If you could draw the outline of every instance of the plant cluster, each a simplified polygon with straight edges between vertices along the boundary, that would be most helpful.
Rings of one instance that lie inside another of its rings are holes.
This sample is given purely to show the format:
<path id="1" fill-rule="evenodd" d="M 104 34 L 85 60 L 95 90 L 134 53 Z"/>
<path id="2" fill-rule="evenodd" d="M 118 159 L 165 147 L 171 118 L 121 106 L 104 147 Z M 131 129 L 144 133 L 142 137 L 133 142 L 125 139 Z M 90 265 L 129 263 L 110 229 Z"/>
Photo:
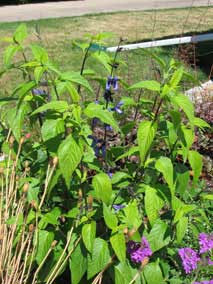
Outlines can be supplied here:
<path id="1" fill-rule="evenodd" d="M 146 80 L 130 85 L 116 74 L 120 64 L 127 64 L 119 59 L 121 48 L 122 38 L 112 58 L 104 49 L 104 40 L 108 34 L 88 35 L 88 42 L 74 42 L 76 46 L 82 50 L 83 59 L 79 72 L 63 72 L 53 64 L 42 44 L 24 45 L 27 34 L 26 25 L 20 25 L 12 37 L 6 40 L 10 43 L 4 52 L 4 70 L 0 71 L 0 76 L 12 71 L 21 72 L 23 76 L 23 82 L 17 86 L 11 96 L 0 100 L 1 113 L 0 136 L 0 177 L 1 183 L 0 208 L 0 279 L 3 284 L 70 283 L 114 284 L 212 283 L 213 276 L 212 261 L 212 195 L 205 186 L 205 182 L 200 179 L 203 164 L 201 154 L 192 148 L 195 138 L 195 129 L 202 131 L 209 128 L 209 124 L 195 115 L 193 103 L 182 93 L 181 84 L 182 80 L 193 80 L 192 76 L 186 72 L 181 64 L 173 59 L 168 62 L 148 51 L 145 52 L 158 65 L 156 80 Z M 89 56 L 96 60 L 106 69 L 106 76 L 102 77 L 93 70 L 86 68 Z M 200 245 L 199 252 L 197 238 Z"/>

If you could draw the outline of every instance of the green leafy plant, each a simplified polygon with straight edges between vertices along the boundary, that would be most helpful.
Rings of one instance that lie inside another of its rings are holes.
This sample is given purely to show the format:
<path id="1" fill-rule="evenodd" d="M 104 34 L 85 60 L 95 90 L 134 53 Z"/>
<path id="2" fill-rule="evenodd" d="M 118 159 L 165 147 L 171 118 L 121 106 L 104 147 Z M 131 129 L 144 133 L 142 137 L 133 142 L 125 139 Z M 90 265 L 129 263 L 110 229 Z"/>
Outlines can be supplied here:
<path id="1" fill-rule="evenodd" d="M 190 283 L 197 280 L 210 280 L 211 264 L 205 265 L 211 258 L 211 219 L 212 215 L 211 208 L 212 195 L 203 189 L 201 177 L 203 163 L 201 154 L 194 149 L 195 129 L 210 127 L 205 121 L 195 116 L 193 103 L 184 94 L 181 87 L 181 82 L 190 76 L 185 72 L 184 67 L 173 59 L 167 63 L 150 52 L 146 54 L 156 61 L 159 69 L 159 78 L 136 83 L 130 86 L 117 76 L 117 69 L 122 63 L 119 58 L 121 39 L 118 48 L 113 57 L 106 53 L 103 41 L 105 34 L 89 37 L 89 43 L 74 43 L 83 51 L 83 59 L 79 72 L 63 72 L 51 62 L 46 51 L 42 46 L 34 44 L 26 47 L 24 41 L 27 35 L 26 25 L 20 25 L 4 53 L 5 72 L 16 70 L 23 73 L 23 83 L 16 87 L 12 95 L 13 108 L 8 108 L 12 101 L 4 98 L 3 118 L 1 125 L 1 150 L 4 156 L 2 167 L 1 216 L 1 228 L 7 232 L 1 244 L 1 259 L 6 253 L 7 244 L 10 244 L 9 262 L 5 261 L 1 269 L 1 278 L 4 283 L 41 283 L 52 284 L 55 280 L 73 284 L 84 283 L 123 283 L 127 284 L 136 283 L 150 284 L 171 283 Z M 190 272 L 181 264 L 180 249 L 187 246 L 198 250 L 198 239 L 200 232 L 205 232 L 210 241 L 209 248 L 199 258 Z M 87 59 L 92 56 L 106 72 L 104 79 L 93 70 L 86 69 Z M 12 145 L 9 139 L 14 139 Z M 15 208 L 10 204 L 16 204 Z"/>

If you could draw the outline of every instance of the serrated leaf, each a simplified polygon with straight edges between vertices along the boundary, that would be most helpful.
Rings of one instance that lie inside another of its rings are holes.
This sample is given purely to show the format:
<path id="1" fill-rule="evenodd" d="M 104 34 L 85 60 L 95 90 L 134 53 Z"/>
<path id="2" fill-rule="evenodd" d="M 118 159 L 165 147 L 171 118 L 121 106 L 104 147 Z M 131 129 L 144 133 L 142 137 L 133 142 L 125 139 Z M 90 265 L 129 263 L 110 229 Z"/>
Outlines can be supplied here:
<path id="1" fill-rule="evenodd" d="M 149 151 L 155 136 L 157 129 L 157 124 L 152 124 L 152 122 L 150 121 L 142 121 L 139 126 L 138 130 L 137 137 L 139 148 L 141 163 L 143 165 L 145 161 L 148 151 Z"/>
<path id="2" fill-rule="evenodd" d="M 5 49 L 4 54 L 4 58 L 3 60 L 5 65 L 8 66 L 12 64 L 11 61 L 16 53 L 20 50 L 21 50 L 21 47 L 17 45 L 10 45 Z"/>
<path id="3" fill-rule="evenodd" d="M 166 233 L 168 226 L 166 223 L 160 220 L 156 220 L 148 236 L 147 235 L 147 240 L 148 240 L 152 251 L 154 254 L 154 252 L 159 250 L 165 246 L 170 242 L 170 236 L 166 236 Z"/>
<path id="4" fill-rule="evenodd" d="M 180 67 L 180 68 L 176 70 L 173 74 L 171 79 L 169 83 L 172 88 L 176 88 L 179 83 L 181 80 L 183 76 L 183 67 Z"/>
<path id="5" fill-rule="evenodd" d="M 51 211 L 45 214 L 44 215 L 41 220 L 43 221 L 41 222 L 46 222 L 47 224 L 58 225 L 59 223 L 58 218 L 60 217 L 61 213 L 61 209 L 57 207 L 54 207 Z"/>
<path id="6" fill-rule="evenodd" d="M 118 223 L 117 217 L 115 215 L 104 203 L 103 206 L 103 212 L 104 220 L 108 228 L 109 228 L 113 230 L 117 227 Z"/>
<path id="7" fill-rule="evenodd" d="M 46 103 L 46 104 L 40 107 L 34 111 L 31 115 L 35 115 L 35 114 L 49 110 L 54 110 L 54 111 L 62 113 L 68 110 L 69 108 L 69 106 L 67 102 L 65 101 L 54 101 L 52 102 Z"/>
<path id="8" fill-rule="evenodd" d="M 71 274 L 71 284 L 78 284 L 81 280 L 87 269 L 87 255 L 85 250 L 83 247 L 82 243 L 79 243 L 72 254 L 70 259 L 69 263 Z"/>
<path id="9" fill-rule="evenodd" d="M 143 270 L 143 273 L 145 277 L 146 281 L 147 284 L 163 284 L 164 282 L 164 281 L 161 269 L 158 263 L 156 262 L 154 263 L 150 263 L 145 266 Z"/>
<path id="10" fill-rule="evenodd" d="M 57 119 L 55 120 L 46 120 L 43 124 L 41 130 L 42 137 L 44 141 L 46 141 L 57 136 L 65 131 L 64 122 L 62 119 Z"/>
<path id="11" fill-rule="evenodd" d="M 89 83 L 86 79 L 77 72 L 68 72 L 61 74 L 60 80 L 61 79 L 63 81 L 69 81 L 73 83 L 75 83 L 82 86 L 86 89 L 92 94 L 94 93 L 94 92 Z"/>
<path id="12" fill-rule="evenodd" d="M 96 232 L 96 222 L 92 221 L 92 222 L 88 224 L 84 224 L 82 228 L 82 238 L 85 246 L 89 252 L 92 252 L 94 240 L 95 240 Z"/>
<path id="13" fill-rule="evenodd" d="M 181 108 L 186 115 L 189 120 L 190 123 L 193 127 L 194 123 L 194 108 L 193 104 L 187 96 L 182 94 L 179 94 L 172 97 L 172 99 L 173 104 L 174 104 Z"/>
<path id="14" fill-rule="evenodd" d="M 17 95 L 19 99 L 17 107 L 17 109 L 19 109 L 25 98 L 36 86 L 37 85 L 35 81 L 32 81 L 22 84 L 15 90 L 14 94 L 16 94 Z"/>
<path id="15" fill-rule="evenodd" d="M 133 200 L 135 201 L 129 203 L 123 210 L 125 217 L 123 217 L 123 223 L 124 223 L 130 228 L 134 228 L 136 231 L 139 228 L 142 222 L 141 215 L 139 212 L 136 200 Z"/>
<path id="16" fill-rule="evenodd" d="M 83 154 L 82 150 L 72 136 L 73 135 L 69 135 L 60 145 L 58 151 L 59 165 L 63 176 L 66 182 L 67 187 L 69 187 L 71 179 L 71 177 L 73 173 L 79 164 L 81 160 Z"/>
<path id="17" fill-rule="evenodd" d="M 46 68 L 42 66 L 42 68 L 40 65 L 38 68 L 37 66 L 34 70 L 34 74 L 35 80 L 37 84 L 39 83 L 43 74 L 46 70 Z"/>
<path id="18" fill-rule="evenodd" d="M 119 131 L 119 127 L 117 123 L 113 117 L 112 113 L 105 109 L 103 109 L 103 106 L 94 103 L 90 103 L 86 108 L 84 111 L 85 115 L 89 117 L 90 118 L 97 118 L 101 120 L 102 122 L 112 126 L 114 130 L 115 130 Z"/>
<path id="19" fill-rule="evenodd" d="M 148 80 L 146 81 L 142 81 L 135 84 L 129 87 L 128 90 L 141 89 L 146 89 L 148 90 L 160 92 L 160 83 L 154 80 Z"/>
<path id="20" fill-rule="evenodd" d="M 146 213 L 148 217 L 150 224 L 153 225 L 155 221 L 159 216 L 159 210 L 163 207 L 164 203 L 164 202 L 157 194 L 157 193 L 156 189 L 152 188 L 153 187 L 146 186 L 145 197 L 145 207 Z"/>
<path id="21" fill-rule="evenodd" d="M 127 259 L 126 262 L 121 262 L 117 265 L 114 266 L 115 276 L 115 284 L 129 284 L 137 273 L 138 273 L 138 270 L 133 268 L 129 263 Z M 141 280 L 138 276 L 134 283 L 137 284 L 141 284 Z"/>
<path id="22" fill-rule="evenodd" d="M 88 262 L 87 279 L 91 279 L 91 278 L 102 270 L 111 260 L 111 258 L 107 242 L 104 240 L 100 238 L 96 238 L 94 242 L 93 251 L 92 250 L 92 255 L 88 255 Z"/>
<path id="23" fill-rule="evenodd" d="M 31 44 L 31 49 L 34 57 L 37 61 L 43 63 L 47 63 L 48 61 L 49 60 L 47 51 L 42 47 L 38 45 L 34 44 L 32 46 Z"/>
<path id="24" fill-rule="evenodd" d="M 164 178 L 168 185 L 170 189 L 172 197 L 173 195 L 174 197 L 174 190 L 173 171 L 173 167 L 172 163 L 170 159 L 166 157 L 160 157 L 157 161 L 155 165 L 155 167 L 158 171 L 162 173 Z"/>
<path id="25" fill-rule="evenodd" d="M 27 36 L 27 29 L 26 24 L 20 24 L 16 30 L 13 36 L 13 39 L 15 43 L 17 43 L 21 44 Z"/>
<path id="26" fill-rule="evenodd" d="M 99 200 L 100 199 L 107 204 L 109 204 L 111 199 L 112 193 L 112 188 L 111 181 L 108 175 L 104 173 L 101 173 L 97 174 L 93 177 L 92 184 L 96 194 L 96 196 Z"/>
<path id="27" fill-rule="evenodd" d="M 38 265 L 40 265 L 42 261 L 46 255 L 51 246 L 52 243 L 54 239 L 54 233 L 52 232 L 47 231 L 43 230 L 39 230 L 38 233 L 38 243 L 36 255 L 35 259 L 36 259 Z"/>
<path id="28" fill-rule="evenodd" d="M 126 259 L 126 243 L 125 238 L 123 233 L 117 233 L 110 237 L 110 242 L 115 253 L 118 258 L 121 262 L 124 262 Z"/>
<path id="29" fill-rule="evenodd" d="M 197 210 L 197 206 L 195 205 L 189 205 L 182 203 L 182 205 L 181 205 L 177 208 L 176 209 L 176 210 L 173 222 L 175 223 L 179 221 L 182 217 L 190 212 L 195 210 L 196 208 Z M 174 211 L 174 208 L 173 209 Z"/>

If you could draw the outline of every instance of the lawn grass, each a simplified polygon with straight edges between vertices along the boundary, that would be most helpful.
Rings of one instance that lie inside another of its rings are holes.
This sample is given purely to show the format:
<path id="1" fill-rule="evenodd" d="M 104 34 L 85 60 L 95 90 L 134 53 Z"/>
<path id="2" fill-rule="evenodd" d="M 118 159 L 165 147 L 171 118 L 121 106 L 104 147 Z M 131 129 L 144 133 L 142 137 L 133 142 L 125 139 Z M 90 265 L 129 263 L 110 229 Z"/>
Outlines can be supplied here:
<path id="1" fill-rule="evenodd" d="M 112 37 L 107 40 L 107 46 L 117 45 L 119 38 L 122 37 L 128 42 L 135 42 L 165 37 L 181 35 L 188 33 L 193 34 L 213 29 L 213 7 L 202 7 L 198 8 L 173 9 L 153 11 L 121 12 L 91 15 L 87 15 L 78 17 L 51 19 L 26 22 L 30 36 L 27 40 L 27 44 L 38 41 L 35 34 L 35 26 L 39 27 L 41 34 L 43 44 L 47 49 L 50 56 L 57 65 L 63 70 L 80 70 L 81 53 L 72 47 L 72 40 L 81 40 L 86 33 L 95 34 L 101 32 L 113 32 Z M 134 66 L 138 71 L 144 68 L 148 71 L 146 60 L 140 51 L 135 52 L 130 52 L 121 55 L 128 60 L 130 66 Z M 14 31 L 20 23 L 0 23 L 0 38 L 11 36 Z M 9 89 L 17 81 L 17 77 L 9 76 L 5 76 L 0 81 L 1 89 Z M 2 63 L 3 51 L 7 43 L 0 41 L 0 68 Z M 94 62 L 88 62 L 88 67 L 94 67 Z M 165 49 L 158 49 L 159 52 L 165 52 Z M 170 54 L 171 56 L 171 49 L 168 49 Z"/>

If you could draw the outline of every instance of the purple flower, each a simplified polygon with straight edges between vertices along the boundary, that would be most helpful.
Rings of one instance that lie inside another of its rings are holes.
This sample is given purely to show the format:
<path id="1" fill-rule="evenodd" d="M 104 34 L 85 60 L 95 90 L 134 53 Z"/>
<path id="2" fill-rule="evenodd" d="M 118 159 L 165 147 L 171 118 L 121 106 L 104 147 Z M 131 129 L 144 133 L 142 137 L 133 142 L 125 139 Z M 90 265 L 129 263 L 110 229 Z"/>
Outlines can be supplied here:
<path id="1" fill-rule="evenodd" d="M 113 176 L 113 173 L 109 172 L 108 171 L 108 175 L 111 180 Z"/>
<path id="2" fill-rule="evenodd" d="M 121 101 L 114 107 L 109 109 L 110 111 L 114 111 L 118 113 L 118 114 L 122 114 L 123 112 L 120 108 L 123 104 L 123 102 Z"/>
<path id="3" fill-rule="evenodd" d="M 92 135 L 89 135 L 88 138 L 92 139 L 92 143 L 91 146 L 93 149 L 97 158 L 100 157 L 100 153 L 101 151 L 102 157 L 105 157 L 106 155 L 106 147 L 104 142 L 103 139 L 99 139 Z"/>
<path id="4" fill-rule="evenodd" d="M 108 125 L 106 125 L 106 130 L 112 132 L 110 131 L 114 131 L 113 130 L 112 126 Z"/>
<path id="5" fill-rule="evenodd" d="M 40 89 L 33 89 L 32 91 L 33 95 L 46 95 L 46 92 L 44 90 Z"/>
<path id="6" fill-rule="evenodd" d="M 199 236 L 200 252 L 200 253 L 204 253 L 209 251 L 213 249 L 213 234 L 200 233 Z"/>
<path id="7" fill-rule="evenodd" d="M 112 206 L 114 209 L 116 213 L 125 207 L 125 205 L 120 204 L 122 205 L 116 205 L 116 204 Z"/>
<path id="8" fill-rule="evenodd" d="M 213 265 L 213 261 L 209 258 L 207 258 L 207 261 L 208 265 L 212 266 Z"/>
<path id="9" fill-rule="evenodd" d="M 151 250 L 148 242 L 145 237 L 142 237 L 141 243 L 138 243 L 133 241 L 129 241 L 127 245 L 127 251 L 130 255 L 132 261 L 138 263 L 139 263 L 143 262 L 145 258 L 149 257 L 152 255 L 152 251 Z"/>
<path id="10" fill-rule="evenodd" d="M 187 274 L 190 273 L 197 268 L 197 264 L 200 259 L 197 253 L 197 252 L 192 249 L 188 247 L 184 248 L 179 249 L 178 253 L 181 258 L 184 269 Z"/>
<path id="11" fill-rule="evenodd" d="M 116 77 L 108 76 L 108 78 L 106 84 L 106 89 L 108 92 L 111 88 L 112 87 L 115 92 L 118 88 L 118 77 L 114 76 Z"/>

